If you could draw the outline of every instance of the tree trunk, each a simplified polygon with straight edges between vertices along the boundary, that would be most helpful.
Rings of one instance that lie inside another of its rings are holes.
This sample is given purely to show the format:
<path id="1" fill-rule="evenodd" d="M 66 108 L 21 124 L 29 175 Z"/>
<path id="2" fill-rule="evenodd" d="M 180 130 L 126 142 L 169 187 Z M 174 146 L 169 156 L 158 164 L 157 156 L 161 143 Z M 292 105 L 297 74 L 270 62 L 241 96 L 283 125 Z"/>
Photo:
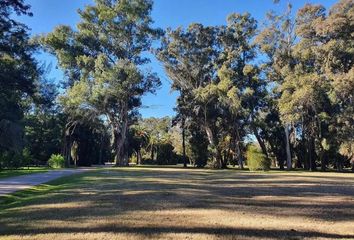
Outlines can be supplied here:
<path id="1" fill-rule="evenodd" d="M 221 157 L 221 162 L 222 160 L 221 167 L 221 168 L 226 169 L 227 167 L 228 160 L 227 159 L 227 152 L 225 152 L 224 155 L 224 157 Z"/>
<path id="2" fill-rule="evenodd" d="M 341 159 L 340 161 L 339 157 L 337 161 L 336 160 L 337 170 L 338 172 L 342 172 L 343 170 L 343 164 Z"/>
<path id="3" fill-rule="evenodd" d="M 279 167 L 280 170 L 284 170 L 284 158 L 280 158 L 282 159 L 278 159 Z"/>
<path id="4" fill-rule="evenodd" d="M 311 171 L 315 171 L 316 169 L 315 157 L 314 150 L 314 140 L 311 136 L 308 141 L 308 149 L 309 165 L 309 170 Z"/>
<path id="5" fill-rule="evenodd" d="M 326 161 L 327 163 L 325 153 L 323 148 L 321 147 L 320 157 L 321 167 L 321 171 L 324 171 L 322 172 L 326 171 L 327 167 L 326 164 L 327 166 Z"/>
<path id="6" fill-rule="evenodd" d="M 211 129 L 207 124 L 205 127 L 205 129 L 208 139 L 211 151 L 211 153 L 213 160 L 213 167 L 219 169 L 222 167 L 222 166 L 219 154 L 218 153 L 217 147 L 215 143 L 215 140 L 214 135 Z"/>
<path id="7" fill-rule="evenodd" d="M 101 135 L 100 144 L 99 160 L 98 163 L 100 165 L 102 165 L 102 159 L 103 145 L 103 135 Z"/>
<path id="8" fill-rule="evenodd" d="M 218 158 L 220 163 L 220 167 L 221 169 L 225 169 L 227 167 L 226 162 L 222 155 L 222 153 L 218 148 L 217 150 L 217 158 Z"/>
<path id="9" fill-rule="evenodd" d="M 185 140 L 185 120 L 183 117 L 182 122 L 182 143 L 183 159 L 183 165 L 186 169 L 187 165 L 186 151 Z"/>
<path id="10" fill-rule="evenodd" d="M 152 145 L 151 148 L 151 155 L 150 153 L 151 157 L 152 162 L 154 159 L 154 145 Z"/>
<path id="11" fill-rule="evenodd" d="M 290 149 L 289 134 L 289 127 L 287 124 L 285 127 L 285 132 L 286 146 L 286 150 L 287 160 L 286 158 L 287 166 L 287 170 L 291 170 L 292 168 L 291 153 Z"/>
<path id="12" fill-rule="evenodd" d="M 304 166 L 305 160 L 304 155 L 306 155 L 303 150 L 303 140 L 301 140 L 299 144 L 296 147 L 295 152 L 297 159 L 295 163 L 295 167 L 300 169 L 305 167 Z"/>
<path id="13" fill-rule="evenodd" d="M 117 166 L 129 166 L 128 159 L 127 159 L 124 147 L 126 140 L 126 134 L 128 126 L 128 122 L 127 115 L 123 118 L 123 122 L 120 130 L 118 126 L 117 126 L 115 130 L 117 139 L 116 137 L 116 151 L 115 162 Z"/>
<path id="14" fill-rule="evenodd" d="M 232 154 L 231 155 L 232 145 L 232 138 L 230 138 L 229 145 L 226 155 L 226 162 L 229 163 L 231 162 Z"/>
<path id="15" fill-rule="evenodd" d="M 141 150 L 138 150 L 137 153 L 137 165 L 141 165 L 142 161 Z"/>
<path id="16" fill-rule="evenodd" d="M 71 148 L 70 145 L 70 140 L 71 142 L 70 138 L 68 141 L 68 137 L 65 136 L 64 139 L 64 144 L 63 155 L 65 159 L 65 163 L 66 167 L 70 167 L 70 153 L 69 149 Z"/>
<path id="17" fill-rule="evenodd" d="M 259 144 L 264 155 L 268 158 L 268 154 L 267 149 L 264 142 L 260 136 L 256 128 L 257 127 L 252 126 L 252 129 L 255 136 Z"/>
<path id="18" fill-rule="evenodd" d="M 238 162 L 240 169 L 244 169 L 243 160 L 240 147 L 240 138 L 238 129 L 238 125 L 236 123 L 236 137 L 235 148 L 238 159 Z"/>
<path id="19" fill-rule="evenodd" d="M 273 143 L 270 141 L 268 141 L 268 143 L 270 147 L 270 149 L 274 156 L 272 159 L 272 166 L 276 168 L 277 167 L 279 166 L 279 163 L 282 158 L 283 160 L 283 157 L 281 153 L 281 151 L 277 150 Z"/>

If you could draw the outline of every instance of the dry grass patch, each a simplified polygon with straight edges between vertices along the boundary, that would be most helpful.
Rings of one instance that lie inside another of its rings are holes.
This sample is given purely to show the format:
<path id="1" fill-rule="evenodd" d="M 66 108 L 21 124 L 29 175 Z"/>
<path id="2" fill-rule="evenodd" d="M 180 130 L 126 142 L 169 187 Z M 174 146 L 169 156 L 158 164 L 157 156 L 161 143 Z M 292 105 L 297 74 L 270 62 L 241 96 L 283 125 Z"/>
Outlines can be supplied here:
<path id="1" fill-rule="evenodd" d="M 209 170 L 154 168 L 129 168 L 99 171 L 70 177 L 48 184 L 49 189 L 30 194 L 24 199 L 3 199 L 3 209 L 0 213 L 0 239 L 127 239 L 159 239 L 331 239 L 354 239 L 354 174 L 322 173 L 303 173 L 293 172 L 272 174 L 239 172 L 230 170 L 214 171 Z"/>

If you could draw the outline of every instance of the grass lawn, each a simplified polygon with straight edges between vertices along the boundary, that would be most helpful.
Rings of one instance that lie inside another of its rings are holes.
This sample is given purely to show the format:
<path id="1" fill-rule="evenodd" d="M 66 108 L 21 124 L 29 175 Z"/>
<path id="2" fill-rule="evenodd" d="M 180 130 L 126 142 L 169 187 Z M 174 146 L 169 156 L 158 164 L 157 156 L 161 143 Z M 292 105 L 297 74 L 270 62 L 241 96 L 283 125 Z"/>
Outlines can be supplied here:
<path id="1" fill-rule="evenodd" d="M 106 169 L 67 177 L 0 199 L 0 239 L 86 239 L 189 239 L 354 239 L 354 174 L 286 172 L 282 173 L 253 173 L 230 170 L 214 171 L 210 170 L 166 168 L 119 168 L 115 169 Z"/>
<path id="2" fill-rule="evenodd" d="M 26 166 L 26 168 L 10 170 L 0 170 L 0 179 L 11 177 L 28 174 L 38 173 L 45 172 L 49 170 L 49 168 L 43 167 L 31 167 L 27 168 Z"/>

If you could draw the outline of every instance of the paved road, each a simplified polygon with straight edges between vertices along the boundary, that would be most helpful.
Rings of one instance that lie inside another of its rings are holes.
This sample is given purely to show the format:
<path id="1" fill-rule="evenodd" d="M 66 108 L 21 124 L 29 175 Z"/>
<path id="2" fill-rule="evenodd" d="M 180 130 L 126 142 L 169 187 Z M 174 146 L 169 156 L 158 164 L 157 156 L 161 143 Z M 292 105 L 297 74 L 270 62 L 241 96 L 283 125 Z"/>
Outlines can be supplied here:
<path id="1" fill-rule="evenodd" d="M 20 190 L 27 189 L 40 184 L 45 183 L 58 178 L 74 174 L 80 173 L 91 170 L 94 168 L 77 168 L 79 169 L 74 169 L 54 170 L 43 173 L 30 174 L 7 178 L 0 181 L 0 197 Z"/>

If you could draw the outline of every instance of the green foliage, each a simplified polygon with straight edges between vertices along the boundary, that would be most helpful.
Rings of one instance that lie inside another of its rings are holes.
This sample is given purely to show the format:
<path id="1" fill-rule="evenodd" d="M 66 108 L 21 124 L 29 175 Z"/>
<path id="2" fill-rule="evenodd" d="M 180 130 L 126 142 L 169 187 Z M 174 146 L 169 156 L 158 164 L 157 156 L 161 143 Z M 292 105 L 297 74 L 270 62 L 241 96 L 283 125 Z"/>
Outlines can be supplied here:
<path id="1" fill-rule="evenodd" d="M 346 142 L 340 145 L 339 152 L 341 155 L 347 157 L 352 165 L 354 166 L 354 140 L 351 142 Z"/>
<path id="2" fill-rule="evenodd" d="M 1 152 L 0 153 L 0 169 L 9 168 L 9 169 L 13 168 L 17 168 L 20 167 L 19 160 L 14 158 L 15 154 L 12 152 L 7 151 L 3 151 Z"/>
<path id="3" fill-rule="evenodd" d="M 29 166 L 31 164 L 33 157 L 31 154 L 30 150 L 28 148 L 24 148 L 22 152 L 22 165 L 25 166 Z"/>
<path id="4" fill-rule="evenodd" d="M 29 150 L 30 148 L 33 155 L 33 164 L 45 164 L 51 155 L 52 154 L 61 150 L 62 144 L 62 136 L 64 125 L 65 118 L 62 114 L 55 111 L 46 111 L 43 105 L 38 105 L 34 111 L 26 115 L 24 120 L 26 125 L 25 128 L 26 145 Z"/>
<path id="5" fill-rule="evenodd" d="M 128 135 L 128 139 L 130 152 L 130 158 L 131 162 L 138 162 L 136 163 L 167 165 L 175 164 L 184 162 L 181 153 L 182 149 L 178 151 L 176 148 L 181 148 L 181 131 L 176 126 L 172 126 L 172 121 L 170 117 L 159 118 L 155 118 L 151 118 L 139 119 L 137 123 L 130 127 Z"/>
<path id="6" fill-rule="evenodd" d="M 14 14 L 21 15 L 27 15 L 32 16 L 29 10 L 29 6 L 25 4 L 23 0 L 17 0 L 3 1 L 0 1 L 0 93 L 0 153 L 6 159 L 10 158 L 13 160 L 2 160 L 8 163 L 16 161 L 16 157 L 5 157 L 4 151 L 15 151 L 17 155 L 21 155 L 20 153 L 23 147 L 23 140 L 21 132 L 23 127 L 20 123 L 27 106 L 27 101 L 36 97 L 36 88 L 41 72 L 33 56 L 35 51 L 37 50 L 37 46 L 30 40 L 29 31 L 27 26 L 13 19 Z M 13 166 L 22 164 L 9 164 Z"/>
<path id="7" fill-rule="evenodd" d="M 31 153 L 28 148 L 25 148 L 20 152 L 4 151 L 0 152 L 0 169 L 18 169 L 22 167 L 29 166 L 32 162 L 33 157 L 32 157 Z"/>
<path id="8" fill-rule="evenodd" d="M 18 168 L 25 165 L 44 163 L 52 155 L 54 165 L 58 156 L 52 154 L 63 149 L 66 163 L 70 163 L 70 152 L 73 142 L 77 143 L 78 165 L 87 165 L 114 157 L 117 164 L 127 166 L 129 157 L 139 164 L 149 159 L 150 163 L 171 164 L 179 162 L 181 155 L 186 155 L 195 166 L 202 167 L 209 161 L 214 168 L 225 168 L 229 164 L 238 164 L 242 168 L 247 135 L 254 135 L 260 147 L 250 146 L 247 151 L 248 161 L 251 169 L 267 169 L 271 158 L 283 170 L 285 158 L 289 167 L 294 166 L 314 170 L 321 164 L 322 171 L 331 166 L 341 170 L 353 162 L 354 116 L 354 61 L 354 4 L 352 0 L 340 0 L 328 11 L 321 5 L 306 4 L 294 15 L 290 3 L 284 13 L 269 12 L 264 28 L 258 28 L 256 20 L 249 14 L 229 14 L 226 24 L 219 26 L 207 26 L 197 23 L 190 24 L 187 28 L 168 29 L 155 53 L 172 82 L 172 88 L 180 92 L 177 102 L 175 117 L 140 119 L 138 111 L 142 104 L 142 96 L 147 93 L 154 93 L 161 83 L 156 73 L 151 72 L 146 64 L 150 62 L 147 54 L 163 34 L 163 30 L 154 27 L 151 16 L 153 0 L 137 0 L 125 1 L 98 0 L 79 11 L 80 21 L 75 29 L 68 26 L 58 26 L 49 34 L 30 39 L 29 28 L 11 18 L 14 14 L 32 16 L 23 0 L 0 0 L 0 168 Z M 38 44 L 57 57 L 59 67 L 63 70 L 66 77 L 61 95 L 57 85 L 45 79 L 44 69 L 40 68 L 32 55 L 38 48 Z M 262 59 L 261 66 L 256 59 Z"/>
<path id="9" fill-rule="evenodd" d="M 227 161 L 232 154 L 227 153 L 228 158 L 222 158 L 220 154 L 223 150 L 221 145 L 225 135 L 230 132 L 236 148 L 240 149 L 241 136 L 235 132 L 240 133 L 241 122 L 250 119 L 250 113 L 254 111 L 258 94 L 262 84 L 257 75 L 259 73 L 258 68 L 249 64 L 255 58 L 255 49 L 251 41 L 256 32 L 256 21 L 248 14 L 230 14 L 227 19 L 227 25 L 218 27 L 210 26 L 205 26 L 196 23 L 191 25 L 186 29 L 179 28 L 175 30 L 168 30 L 162 41 L 162 46 L 157 51 L 157 57 L 163 64 L 168 75 L 173 82 L 173 88 L 181 92 L 177 109 L 184 119 L 200 126 L 208 140 L 209 152 L 215 167 L 220 168 L 226 167 Z M 248 104 L 252 100 L 254 104 Z"/>
<path id="10" fill-rule="evenodd" d="M 128 135 L 129 150 L 130 162 L 132 163 L 141 164 L 143 159 L 142 158 L 142 150 L 146 149 L 149 143 L 150 137 L 149 133 L 145 129 L 145 128 L 140 125 L 136 124 L 129 128 Z"/>
<path id="11" fill-rule="evenodd" d="M 16 121 L 22 118 L 23 108 L 20 103 L 23 99 L 33 95 L 35 91 L 35 84 L 38 80 L 39 71 L 37 63 L 32 56 L 37 47 L 30 41 L 28 29 L 25 25 L 18 22 L 11 18 L 13 13 L 28 15 L 31 15 L 29 11 L 29 6 L 24 4 L 22 0 L 15 0 L 8 2 L 1 2 L 0 13 L 0 23 L 1 27 L 0 32 L 0 106 L 0 119 L 4 118 L 12 121 Z"/>
<path id="12" fill-rule="evenodd" d="M 271 164 L 270 159 L 266 157 L 258 147 L 253 144 L 251 144 L 247 147 L 246 156 L 247 160 L 247 164 L 248 166 L 251 171 L 255 171 L 259 170 L 268 171 L 270 168 Z"/>
<path id="13" fill-rule="evenodd" d="M 195 124 L 191 124 L 189 128 L 190 133 L 189 144 L 190 144 L 189 148 L 190 152 L 189 156 L 193 165 L 200 168 L 206 166 L 209 158 L 208 145 L 208 141 L 204 133 L 200 127 Z"/>
<path id="14" fill-rule="evenodd" d="M 157 158 L 156 160 L 157 164 L 162 165 L 167 165 L 176 164 L 178 159 L 177 160 L 176 155 L 173 151 L 174 147 L 169 143 L 161 143 L 163 144 L 159 144 L 157 150 Z"/>
<path id="15" fill-rule="evenodd" d="M 353 90 L 352 78 L 353 74 L 353 21 L 354 1 L 346 0 L 340 0 L 328 11 L 321 5 L 307 4 L 297 11 L 296 18 L 291 12 L 291 4 L 284 14 L 277 15 L 273 12 L 267 15 L 268 21 L 266 26 L 256 38 L 256 42 L 260 47 L 261 51 L 268 59 L 262 67 L 267 80 L 273 83 L 273 91 L 270 96 L 277 106 L 272 110 L 272 115 L 279 118 L 279 124 L 271 124 L 275 126 L 291 126 L 290 133 L 290 143 L 296 155 L 296 166 L 314 170 L 319 162 L 324 170 L 329 163 L 337 165 L 340 158 L 338 151 L 340 145 L 353 139 Z M 276 154 L 281 160 L 281 151 L 277 150 L 271 139 L 277 136 L 282 143 L 284 137 L 278 134 L 274 136 L 272 128 L 267 127 L 268 132 L 261 132 L 265 139 L 269 139 L 272 154 Z M 332 151 L 337 151 L 337 155 L 333 154 Z M 329 161 L 329 156 L 335 160 Z"/>
<path id="16" fill-rule="evenodd" d="M 155 160 L 157 156 L 157 152 L 160 145 L 171 142 L 170 141 L 170 132 L 169 134 L 171 127 L 171 118 L 167 117 L 161 118 L 155 118 L 151 117 L 153 118 L 148 118 L 140 120 L 138 123 L 141 127 L 141 128 L 145 129 L 146 133 L 148 136 L 146 144 L 144 148 L 145 148 L 145 152 L 149 152 L 151 160 Z"/>
<path id="17" fill-rule="evenodd" d="M 63 168 L 65 165 L 65 161 L 64 157 L 60 154 L 52 154 L 47 163 L 48 163 L 48 166 L 52 168 Z"/>
<path id="18" fill-rule="evenodd" d="M 153 92 L 160 85 L 160 81 L 156 74 L 151 72 L 143 66 L 151 60 L 141 54 L 150 50 L 153 41 L 161 35 L 162 30 L 152 28 L 151 12 L 152 8 L 152 1 L 148 0 L 116 1 L 109 1 L 97 0 L 94 5 L 87 6 L 79 12 L 81 19 L 76 31 L 67 26 L 60 26 L 51 33 L 41 39 L 42 43 L 48 51 L 57 56 L 60 67 L 65 71 L 68 78 L 75 81 L 69 83 L 69 88 L 60 99 L 65 111 L 71 116 L 91 118 L 106 118 L 113 131 L 112 147 L 115 153 L 115 159 L 117 164 L 126 166 L 128 151 L 125 146 L 127 142 L 128 123 L 136 113 L 137 109 L 141 104 L 141 96 L 148 92 Z"/>

